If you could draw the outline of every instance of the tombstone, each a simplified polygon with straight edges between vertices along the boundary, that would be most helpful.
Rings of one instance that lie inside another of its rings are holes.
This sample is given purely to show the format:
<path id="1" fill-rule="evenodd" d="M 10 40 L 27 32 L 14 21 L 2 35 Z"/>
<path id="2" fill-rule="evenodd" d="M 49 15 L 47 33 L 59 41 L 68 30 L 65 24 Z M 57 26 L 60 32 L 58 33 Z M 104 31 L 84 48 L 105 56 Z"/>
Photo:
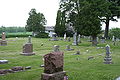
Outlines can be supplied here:
<path id="1" fill-rule="evenodd" d="M 112 42 L 115 42 L 115 36 L 112 37 Z"/>
<path id="2" fill-rule="evenodd" d="M 52 33 L 52 37 L 51 41 L 58 41 L 57 36 L 57 34 L 56 33 Z"/>
<path id="3" fill-rule="evenodd" d="M 61 52 L 54 52 L 44 55 L 44 73 L 41 74 L 41 80 L 64 80 L 65 75 L 66 77 L 66 73 L 67 72 L 63 71 L 63 64 L 64 66 L 63 57 L 64 55 L 63 54 L 65 53 Z"/>
<path id="4" fill-rule="evenodd" d="M 1 47 L 2 46 L 6 46 L 7 44 L 5 33 L 6 32 L 2 32 L 2 40 L 0 42 Z"/>
<path id="5" fill-rule="evenodd" d="M 96 41 L 97 39 L 97 43 L 99 43 L 99 38 L 97 37 Z"/>
<path id="6" fill-rule="evenodd" d="M 67 40 L 69 43 L 71 40 L 69 36 Z"/>
<path id="7" fill-rule="evenodd" d="M 8 60 L 0 60 L 0 64 L 4 64 L 8 63 Z"/>
<path id="8" fill-rule="evenodd" d="M 59 52 L 60 50 L 59 51 L 59 46 L 58 45 L 54 45 L 54 52 Z"/>
<path id="9" fill-rule="evenodd" d="M 104 63 L 107 64 L 112 64 L 112 59 L 110 55 L 111 54 L 110 50 L 110 46 L 108 45 L 106 45 L 106 55 L 104 59 Z"/>
<path id="10" fill-rule="evenodd" d="M 78 45 L 77 40 L 77 33 L 75 32 L 73 36 L 73 41 L 72 45 Z"/>
<path id="11" fill-rule="evenodd" d="M 101 39 L 101 43 L 105 43 L 105 37 L 102 37 Z"/>
<path id="12" fill-rule="evenodd" d="M 64 41 L 66 41 L 66 32 L 64 35 Z"/>
<path id="13" fill-rule="evenodd" d="M 66 48 L 68 48 L 64 50 L 71 51 L 75 49 L 71 49 L 70 46 L 71 45 L 66 45 Z"/>
<path id="14" fill-rule="evenodd" d="M 79 33 L 77 42 L 80 43 L 81 43 L 80 35 Z"/>
<path id="15" fill-rule="evenodd" d="M 31 37 L 29 35 L 28 40 L 28 42 L 27 43 L 23 45 L 23 53 L 21 53 L 21 55 L 30 56 L 31 55 L 35 55 L 35 53 L 33 51 L 33 44 L 31 42 Z"/>

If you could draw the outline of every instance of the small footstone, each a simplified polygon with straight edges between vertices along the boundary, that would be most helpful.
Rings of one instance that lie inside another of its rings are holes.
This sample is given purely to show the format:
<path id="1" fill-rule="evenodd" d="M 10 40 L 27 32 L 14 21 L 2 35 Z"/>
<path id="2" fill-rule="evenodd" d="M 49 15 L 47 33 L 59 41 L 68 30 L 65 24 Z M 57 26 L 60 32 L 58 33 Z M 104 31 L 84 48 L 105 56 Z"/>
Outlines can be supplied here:
<path id="1" fill-rule="evenodd" d="M 4 64 L 8 63 L 8 60 L 0 60 L 0 64 Z"/>

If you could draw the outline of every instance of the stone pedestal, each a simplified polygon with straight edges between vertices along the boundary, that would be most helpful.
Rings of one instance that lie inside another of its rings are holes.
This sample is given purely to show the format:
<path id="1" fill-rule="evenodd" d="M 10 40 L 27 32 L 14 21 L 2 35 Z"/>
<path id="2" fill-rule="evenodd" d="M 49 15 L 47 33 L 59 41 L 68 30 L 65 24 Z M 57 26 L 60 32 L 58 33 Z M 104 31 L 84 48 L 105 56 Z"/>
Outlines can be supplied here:
<path id="1" fill-rule="evenodd" d="M 112 60 L 111 56 L 106 56 L 104 59 L 104 63 L 107 64 L 112 64 L 113 63 Z"/>
<path id="2" fill-rule="evenodd" d="M 21 53 L 21 55 L 30 56 L 31 55 L 35 55 L 35 53 L 33 51 L 33 44 L 31 43 L 26 43 L 23 47 L 23 53 Z"/>
<path id="3" fill-rule="evenodd" d="M 5 40 L 1 40 L 0 43 L 1 46 L 6 46 L 7 45 L 7 41 Z"/>
<path id="4" fill-rule="evenodd" d="M 65 77 L 66 73 L 65 71 L 61 71 L 61 72 L 54 73 L 52 74 L 42 73 L 41 78 L 41 80 L 64 80 L 64 75 Z"/>

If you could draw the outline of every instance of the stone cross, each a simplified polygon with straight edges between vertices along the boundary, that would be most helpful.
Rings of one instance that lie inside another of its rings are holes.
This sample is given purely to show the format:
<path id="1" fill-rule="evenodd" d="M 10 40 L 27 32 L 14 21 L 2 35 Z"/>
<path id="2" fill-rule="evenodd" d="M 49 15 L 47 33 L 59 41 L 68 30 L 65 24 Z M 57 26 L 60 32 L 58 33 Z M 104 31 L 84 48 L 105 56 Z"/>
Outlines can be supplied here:
<path id="1" fill-rule="evenodd" d="M 28 39 L 28 43 L 31 43 L 31 36 L 29 36 Z"/>
<path id="2" fill-rule="evenodd" d="M 58 45 L 54 45 L 54 52 L 59 52 L 60 50 L 59 51 L 59 46 Z"/>
<path id="3" fill-rule="evenodd" d="M 5 37 L 5 32 L 2 32 L 2 40 L 5 40 L 6 36 Z"/>

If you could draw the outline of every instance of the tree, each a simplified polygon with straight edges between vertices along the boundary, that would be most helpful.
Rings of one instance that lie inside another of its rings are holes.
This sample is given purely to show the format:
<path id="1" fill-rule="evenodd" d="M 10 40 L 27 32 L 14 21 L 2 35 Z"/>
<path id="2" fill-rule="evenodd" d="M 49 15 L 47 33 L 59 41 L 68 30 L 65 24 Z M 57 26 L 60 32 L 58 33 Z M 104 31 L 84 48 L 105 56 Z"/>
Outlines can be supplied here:
<path id="1" fill-rule="evenodd" d="M 117 16 L 118 19 L 120 16 L 120 0 L 107 0 L 109 3 L 109 11 L 110 12 L 106 13 L 105 20 L 104 21 L 106 25 L 105 28 L 105 34 L 104 32 L 105 38 L 108 38 L 109 28 L 109 24 L 110 20 L 113 21 L 118 21 L 113 17 Z"/>
<path id="2" fill-rule="evenodd" d="M 120 40 L 120 28 L 114 28 L 110 29 L 110 30 L 109 34 L 111 38 L 114 36 L 116 37 L 114 38 L 119 38 Z"/>
<path id="3" fill-rule="evenodd" d="M 65 23 L 65 19 L 66 21 L 65 16 L 65 12 L 60 12 L 62 11 L 58 10 L 57 15 L 55 29 L 55 34 L 56 32 L 58 36 L 63 36 L 66 30 Z"/>
<path id="4" fill-rule="evenodd" d="M 31 11 L 29 13 L 29 17 L 27 21 L 27 25 L 25 27 L 27 31 L 34 31 L 32 32 L 39 34 L 37 33 L 44 32 L 45 32 L 45 28 L 44 25 L 46 24 L 46 20 L 43 14 L 42 13 L 38 13 L 37 14 L 36 9 L 31 9 Z"/>

